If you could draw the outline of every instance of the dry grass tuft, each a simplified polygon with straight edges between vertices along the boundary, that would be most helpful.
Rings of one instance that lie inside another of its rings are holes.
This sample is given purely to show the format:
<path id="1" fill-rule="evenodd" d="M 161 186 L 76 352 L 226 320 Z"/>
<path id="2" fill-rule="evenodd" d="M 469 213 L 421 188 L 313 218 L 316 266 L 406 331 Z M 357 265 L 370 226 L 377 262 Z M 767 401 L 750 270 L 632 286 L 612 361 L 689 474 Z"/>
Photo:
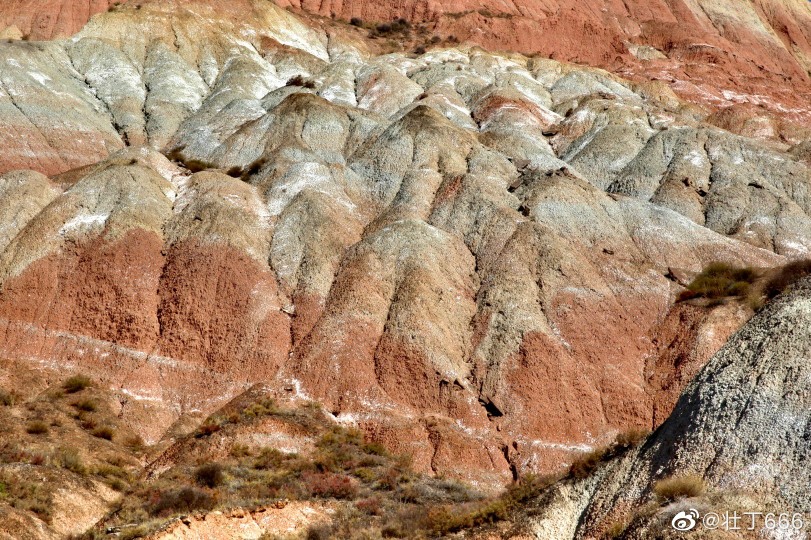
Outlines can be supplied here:
<path id="1" fill-rule="evenodd" d="M 79 392 L 91 386 L 92 386 L 92 381 L 89 377 L 82 375 L 76 375 L 68 379 L 63 383 L 62 387 L 64 391 L 70 394 Z"/>
<path id="2" fill-rule="evenodd" d="M 570 475 L 576 478 L 587 478 L 592 474 L 603 464 L 617 456 L 642 444 L 648 435 L 650 431 L 639 429 L 634 429 L 618 434 L 612 443 L 604 447 L 600 447 L 584 453 L 577 457 L 570 466 L 569 471 Z"/>
<path id="3" fill-rule="evenodd" d="M 88 412 L 94 412 L 98 409 L 94 400 L 88 399 L 83 399 L 74 403 L 73 406 L 77 409 L 81 411 Z"/>
<path id="4" fill-rule="evenodd" d="M 694 474 L 680 476 L 674 476 L 663 479 L 654 484 L 653 491 L 661 500 L 670 502 L 686 498 L 696 497 L 702 495 L 706 492 L 706 485 L 702 477 Z"/>
<path id="5" fill-rule="evenodd" d="M 17 403 L 18 399 L 16 395 L 12 392 L 9 392 L 5 390 L 0 389 L 0 406 L 4 406 L 8 407 L 13 406 Z"/>
<path id="6" fill-rule="evenodd" d="M 194 475 L 197 483 L 202 486 L 210 488 L 215 488 L 225 483 L 225 474 L 223 466 L 217 463 L 210 463 L 201 466 L 196 470 Z"/>
<path id="7" fill-rule="evenodd" d="M 759 273 L 751 267 L 737 267 L 724 263 L 716 262 L 710 264 L 697 276 L 693 280 L 679 296 L 680 301 L 696 298 L 703 298 L 714 300 L 730 297 L 736 297 L 745 298 L 750 294 L 752 285 L 759 279 Z"/>
<path id="8" fill-rule="evenodd" d="M 114 429 L 108 426 L 102 426 L 92 430 L 91 434 L 95 437 L 110 441 L 112 441 L 115 434 Z"/>
<path id="9" fill-rule="evenodd" d="M 45 422 L 38 420 L 29 422 L 26 426 L 26 432 L 30 434 L 35 435 L 47 434 L 49 431 L 49 426 Z"/>

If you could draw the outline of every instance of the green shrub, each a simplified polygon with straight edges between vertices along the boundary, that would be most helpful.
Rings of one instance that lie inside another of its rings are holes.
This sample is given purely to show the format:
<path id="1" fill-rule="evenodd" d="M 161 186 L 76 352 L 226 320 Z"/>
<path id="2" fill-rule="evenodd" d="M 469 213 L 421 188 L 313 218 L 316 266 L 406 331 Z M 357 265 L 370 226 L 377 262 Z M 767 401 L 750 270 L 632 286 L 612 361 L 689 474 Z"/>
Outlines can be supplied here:
<path id="1" fill-rule="evenodd" d="M 47 523 L 50 522 L 50 515 L 52 503 L 50 492 L 45 485 L 40 482 L 30 482 L 3 475 L 0 479 L 0 498 L 9 505 L 20 510 L 32 512 L 38 515 L 38 517 Z"/>
<path id="2" fill-rule="evenodd" d="M 62 386 L 65 391 L 70 394 L 72 393 L 76 393 L 85 389 L 92 385 L 92 381 L 89 377 L 82 375 L 77 375 L 72 377 L 71 377 L 64 382 Z"/>
<path id="3" fill-rule="evenodd" d="M 254 418 L 279 414 L 281 412 L 274 400 L 270 399 L 266 399 L 253 404 L 247 407 L 243 411 L 243 415 L 249 418 Z"/>
<path id="4" fill-rule="evenodd" d="M 751 286 L 759 277 L 757 272 L 749 267 L 737 267 L 724 263 L 716 262 L 709 265 L 697 276 L 693 280 L 679 296 L 680 301 L 696 298 L 705 298 L 713 300 L 729 297 L 745 297 L 750 294 Z"/>
<path id="5" fill-rule="evenodd" d="M 215 506 L 216 502 L 215 498 L 207 492 L 190 487 L 186 487 L 181 489 L 161 492 L 157 494 L 155 502 L 149 508 L 149 513 L 154 516 L 165 516 L 180 512 L 190 512 L 198 510 L 210 510 Z"/>
<path id="6" fill-rule="evenodd" d="M 387 449 L 381 444 L 373 441 L 364 443 L 362 448 L 364 452 L 377 456 L 387 457 L 390 455 Z"/>
<path id="7" fill-rule="evenodd" d="M 505 498 L 496 498 L 468 511 L 459 511 L 445 506 L 428 510 L 426 528 L 435 534 L 442 535 L 501 521 L 509 517 L 512 506 L 511 502 Z"/>
<path id="8" fill-rule="evenodd" d="M 78 474 L 85 475 L 89 472 L 88 471 L 79 453 L 76 449 L 69 448 L 62 450 L 59 459 L 61 466 L 66 469 Z"/>
<path id="9" fill-rule="evenodd" d="M 280 468 L 282 465 L 288 458 L 286 454 L 274 448 L 263 448 L 254 462 L 254 468 L 263 470 L 276 469 Z"/>
<path id="10" fill-rule="evenodd" d="M 103 464 L 94 468 L 93 474 L 104 479 L 108 485 L 117 491 L 123 492 L 132 480 L 130 474 L 124 469 L 116 465 L 107 464 Z"/>
<path id="11" fill-rule="evenodd" d="M 235 443 L 232 446 L 229 453 L 231 457 L 238 458 L 248 457 L 252 455 L 251 449 L 247 445 Z"/>
<path id="12" fill-rule="evenodd" d="M 129 479 L 130 475 L 125 469 L 117 465 L 109 464 L 102 464 L 95 467 L 94 472 L 95 475 L 100 476 L 107 478 L 114 478 Z"/>
<path id="13" fill-rule="evenodd" d="M 370 483 L 374 481 L 377 477 L 376 473 L 372 470 L 364 467 L 360 467 L 353 470 L 352 473 L 355 477 L 359 479 L 365 483 Z"/>

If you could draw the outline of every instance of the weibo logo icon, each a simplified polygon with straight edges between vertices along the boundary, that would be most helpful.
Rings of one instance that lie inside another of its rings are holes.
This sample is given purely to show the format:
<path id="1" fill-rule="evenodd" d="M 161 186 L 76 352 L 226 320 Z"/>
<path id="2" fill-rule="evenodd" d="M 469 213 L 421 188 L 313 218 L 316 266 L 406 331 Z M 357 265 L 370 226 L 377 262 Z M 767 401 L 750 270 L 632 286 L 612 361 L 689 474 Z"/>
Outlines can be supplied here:
<path id="1" fill-rule="evenodd" d="M 693 508 L 688 511 L 682 511 L 676 514 L 672 519 L 671 526 L 676 530 L 682 532 L 690 531 L 695 528 L 699 516 L 699 512 Z"/>

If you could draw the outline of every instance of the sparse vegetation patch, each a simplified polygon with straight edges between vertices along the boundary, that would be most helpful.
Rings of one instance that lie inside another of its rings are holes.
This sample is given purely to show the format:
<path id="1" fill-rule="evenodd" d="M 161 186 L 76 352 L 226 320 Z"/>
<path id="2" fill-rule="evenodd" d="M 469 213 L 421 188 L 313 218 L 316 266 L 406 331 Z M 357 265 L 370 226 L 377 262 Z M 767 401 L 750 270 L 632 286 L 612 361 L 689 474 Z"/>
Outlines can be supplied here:
<path id="1" fill-rule="evenodd" d="M 679 300 L 686 300 L 694 298 L 703 298 L 714 300 L 730 297 L 745 297 L 750 294 L 751 288 L 759 276 L 758 272 L 750 267 L 737 267 L 724 263 L 717 262 L 709 265 L 688 285 L 685 291 L 680 294 Z"/>
<path id="2" fill-rule="evenodd" d="M 701 476 L 693 474 L 669 477 L 656 482 L 653 488 L 653 491 L 659 499 L 665 502 L 670 502 L 685 498 L 696 497 L 702 495 L 706 492 L 706 484 Z"/>
<path id="3" fill-rule="evenodd" d="M 287 86 L 295 86 L 304 88 L 309 89 L 315 89 L 316 87 L 315 82 L 305 78 L 301 75 L 295 75 L 289 79 L 286 83 Z"/>
<path id="4" fill-rule="evenodd" d="M 43 421 L 36 420 L 29 422 L 26 426 L 26 432 L 33 435 L 39 435 L 48 433 L 49 429 L 48 424 Z"/>
<path id="5" fill-rule="evenodd" d="M 606 446 L 596 448 L 582 454 L 575 459 L 570 466 L 569 471 L 570 475 L 576 478 L 586 478 L 590 476 L 601 466 L 608 461 L 643 443 L 649 433 L 648 431 L 639 429 L 634 429 L 618 434 L 613 442 Z"/>
<path id="6" fill-rule="evenodd" d="M 64 382 L 62 386 L 65 392 L 70 394 L 79 392 L 88 388 L 92 385 L 92 380 L 88 377 L 84 375 L 77 375 L 71 377 Z"/>

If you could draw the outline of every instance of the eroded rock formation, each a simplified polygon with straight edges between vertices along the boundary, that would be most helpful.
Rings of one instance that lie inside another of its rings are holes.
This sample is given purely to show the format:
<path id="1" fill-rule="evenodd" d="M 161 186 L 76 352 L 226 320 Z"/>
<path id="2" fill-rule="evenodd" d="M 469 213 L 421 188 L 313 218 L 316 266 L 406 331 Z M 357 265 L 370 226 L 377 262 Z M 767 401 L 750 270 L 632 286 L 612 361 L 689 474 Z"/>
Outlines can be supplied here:
<path id="1" fill-rule="evenodd" d="M 638 84 L 600 70 L 516 54 L 491 54 L 473 46 L 377 56 L 352 31 L 308 24 L 269 2 L 253 0 L 214 6 L 206 1 L 128 4 L 96 16 L 70 40 L 0 43 L 0 130 L 6 135 L 0 169 L 0 352 L 5 373 L 35 368 L 48 380 L 83 371 L 118 391 L 122 419 L 150 441 L 159 440 L 174 422 L 209 413 L 256 382 L 270 383 L 280 396 L 318 399 L 340 422 L 355 424 L 393 450 L 411 454 L 420 471 L 452 474 L 488 487 L 499 486 L 521 471 L 558 471 L 572 456 L 632 427 L 657 427 L 691 376 L 750 312 L 718 320 L 672 303 L 684 280 L 714 260 L 768 268 L 805 255 L 811 247 L 809 168 L 802 150 L 730 133 L 737 119 L 723 115 L 709 117 L 660 85 Z M 775 45 L 774 63 L 761 71 L 802 79 L 801 47 L 789 54 Z"/>

